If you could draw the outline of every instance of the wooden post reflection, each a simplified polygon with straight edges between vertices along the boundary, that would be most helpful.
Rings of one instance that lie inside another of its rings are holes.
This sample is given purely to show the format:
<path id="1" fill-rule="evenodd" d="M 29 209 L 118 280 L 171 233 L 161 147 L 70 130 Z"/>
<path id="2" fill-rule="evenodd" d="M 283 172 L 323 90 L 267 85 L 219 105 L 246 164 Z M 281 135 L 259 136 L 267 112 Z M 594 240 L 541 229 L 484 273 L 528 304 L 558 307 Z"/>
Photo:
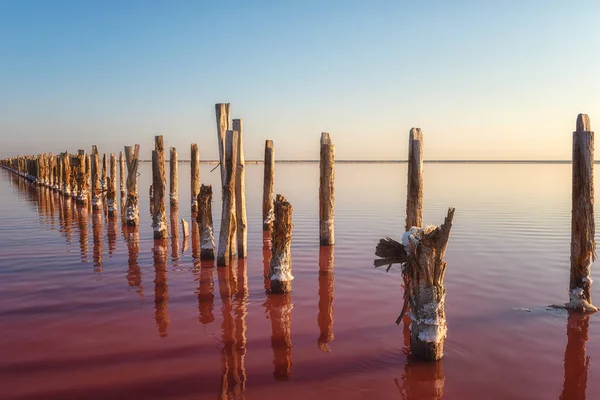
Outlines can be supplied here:
<path id="1" fill-rule="evenodd" d="M 101 272 L 103 263 L 102 260 L 102 209 L 97 209 L 92 212 L 92 222 L 93 244 L 93 254 L 94 272 Z"/>
<path id="2" fill-rule="evenodd" d="M 431 362 L 423 362 L 408 355 L 406 361 L 400 383 L 396 378 L 395 382 L 403 399 L 409 400 L 416 399 L 432 399 L 439 400 L 443 398 L 445 381 L 445 376 L 443 370 L 443 360 Z"/>
<path id="3" fill-rule="evenodd" d="M 109 256 L 111 256 L 116 248 L 116 240 L 118 233 L 118 219 L 114 215 L 107 217 L 107 233 L 109 252 Z"/>
<path id="4" fill-rule="evenodd" d="M 590 357 L 586 355 L 586 343 L 589 338 L 588 331 L 590 314 L 586 314 L 574 312 L 569 312 L 567 327 L 567 342 L 564 359 L 564 381 L 562 394 L 560 396 L 560 400 L 582 400 L 586 399 L 586 392 L 588 372 L 590 361 Z"/>
<path id="5" fill-rule="evenodd" d="M 263 266 L 264 288 L 267 294 L 270 290 L 270 281 L 269 274 L 270 270 L 271 250 L 271 237 L 270 230 L 265 230 L 267 231 L 263 231 Z"/>
<path id="6" fill-rule="evenodd" d="M 136 291 L 140 297 L 143 297 L 142 275 L 138 261 L 138 257 L 140 252 L 139 231 L 138 226 L 124 225 L 122 227 L 122 231 L 126 241 L 128 250 L 128 264 L 127 281 L 129 286 L 138 288 Z"/>
<path id="7" fill-rule="evenodd" d="M 274 354 L 274 371 L 273 375 L 277 381 L 287 380 L 291 376 L 292 356 L 291 325 L 291 321 L 293 304 L 291 302 L 291 292 L 279 294 L 267 294 L 267 300 L 264 304 L 271 320 L 272 333 L 271 338 L 271 344 Z"/>
<path id="8" fill-rule="evenodd" d="M 199 227 L 197 221 L 197 213 L 193 213 L 191 217 L 192 226 L 191 229 L 192 253 L 193 259 L 198 260 L 200 259 L 201 251 L 200 240 Z"/>
<path id="9" fill-rule="evenodd" d="M 79 239 L 80 247 L 80 254 L 82 262 L 88 262 L 88 208 L 86 204 L 77 207 L 78 215 L 78 225 L 80 236 L 80 241 Z"/>
<path id="10" fill-rule="evenodd" d="M 245 258 L 238 259 L 237 280 L 238 288 L 235 296 L 236 308 L 235 313 L 236 317 L 235 321 L 236 339 L 236 347 L 239 360 L 238 364 L 241 390 L 245 390 L 245 383 L 247 379 L 245 367 L 246 343 L 247 343 L 246 335 L 247 325 L 246 327 L 247 305 L 248 290 L 247 269 L 247 259 Z"/>
<path id="11" fill-rule="evenodd" d="M 178 215 L 178 211 L 177 207 L 171 206 L 170 209 L 170 216 L 169 214 L 170 222 L 171 246 L 171 260 L 175 262 L 179 261 L 179 242 L 178 240 L 179 236 L 178 231 L 179 233 L 178 226 L 179 220 Z"/>
<path id="12" fill-rule="evenodd" d="M 167 274 L 167 260 L 168 254 L 167 243 L 167 239 L 156 239 L 154 243 L 153 253 L 155 273 L 155 318 L 158 330 L 161 337 L 168 337 L 168 332 L 169 321 L 168 312 L 168 297 Z"/>
<path id="13" fill-rule="evenodd" d="M 333 311 L 334 289 L 334 246 L 320 246 L 319 255 L 319 280 L 318 323 L 320 334 L 318 341 L 318 346 L 321 351 L 330 352 L 329 343 L 334 339 L 333 326 Z"/>
<path id="14" fill-rule="evenodd" d="M 213 322 L 215 318 L 213 313 L 214 305 L 214 260 L 202 260 L 200 263 L 200 270 L 198 296 L 198 303 L 199 321 L 203 324 L 209 324 Z"/>
<path id="15" fill-rule="evenodd" d="M 62 210 L 63 208 L 62 217 L 62 229 L 68 244 L 71 244 L 72 240 L 72 231 L 73 209 L 73 203 L 70 197 L 62 197 Z"/>
<path id="16" fill-rule="evenodd" d="M 222 342 L 223 346 L 222 353 L 222 373 L 220 398 L 244 398 L 246 375 L 244 363 L 246 336 L 245 338 L 246 326 L 245 318 L 246 314 L 244 294 L 247 290 L 245 275 L 245 265 L 242 265 L 243 272 L 238 281 L 233 263 L 218 269 L 219 291 L 222 304 Z M 235 320 L 231 300 L 232 296 L 236 296 Z M 237 288 L 236 283 L 242 281 L 242 288 Z M 244 299 L 241 303 L 239 295 Z"/>

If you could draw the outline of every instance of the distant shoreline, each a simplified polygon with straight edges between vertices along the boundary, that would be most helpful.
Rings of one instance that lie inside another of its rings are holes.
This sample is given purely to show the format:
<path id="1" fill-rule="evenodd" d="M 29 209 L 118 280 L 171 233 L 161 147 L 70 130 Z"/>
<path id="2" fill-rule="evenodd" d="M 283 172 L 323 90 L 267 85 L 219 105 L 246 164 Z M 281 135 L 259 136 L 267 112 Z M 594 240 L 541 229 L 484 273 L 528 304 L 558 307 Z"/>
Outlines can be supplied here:
<path id="1" fill-rule="evenodd" d="M 571 164 L 571 160 L 424 160 L 424 163 L 457 164 Z M 407 160 L 336 160 L 335 164 L 402 164 L 407 163 Z M 290 164 L 310 164 L 319 163 L 319 160 L 276 160 L 275 163 Z M 264 164 L 263 160 L 245 160 L 245 164 Z M 218 164 L 219 160 L 201 160 L 200 163 L 213 164 Z M 180 163 L 189 163 L 191 160 L 179 160 Z M 140 160 L 140 162 L 148 163 L 152 160 Z M 600 160 L 594 162 L 600 164 Z"/>

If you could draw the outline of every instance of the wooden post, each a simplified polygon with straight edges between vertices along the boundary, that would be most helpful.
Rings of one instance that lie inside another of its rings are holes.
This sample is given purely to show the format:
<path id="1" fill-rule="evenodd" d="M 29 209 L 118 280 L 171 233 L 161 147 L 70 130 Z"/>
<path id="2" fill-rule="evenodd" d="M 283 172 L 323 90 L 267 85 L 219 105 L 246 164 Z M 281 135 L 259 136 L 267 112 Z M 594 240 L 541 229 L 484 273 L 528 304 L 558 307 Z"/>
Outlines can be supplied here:
<path id="1" fill-rule="evenodd" d="M 572 187 L 572 207 L 571 260 L 569 294 L 569 302 L 566 307 L 574 310 L 588 312 L 594 312 L 598 309 L 592 304 L 591 293 L 592 280 L 590 275 L 592 263 L 595 259 L 595 241 L 594 200 L 594 134 L 591 130 L 589 117 L 585 114 L 579 114 L 577 119 L 576 130 L 573 134 Z"/>
<path id="2" fill-rule="evenodd" d="M 219 157 L 221 176 L 221 186 L 224 186 L 226 178 L 225 173 L 225 165 L 224 167 L 226 146 L 225 142 L 226 138 L 226 131 L 231 129 L 230 126 L 230 103 L 219 103 L 215 105 L 218 138 L 219 152 Z"/>
<path id="3" fill-rule="evenodd" d="M 447 265 L 443 259 L 448 242 L 454 214 L 454 209 L 450 208 L 443 224 L 439 227 L 430 226 L 425 228 L 413 227 L 403 235 L 402 244 L 389 238 L 381 239 L 376 248 L 376 255 L 383 258 L 374 262 L 375 267 L 388 266 L 388 271 L 393 263 L 400 263 L 402 267 L 402 274 L 405 286 L 404 303 L 401 313 L 395 323 L 399 324 L 410 305 L 410 345 L 412 353 L 415 357 L 427 360 L 439 360 L 443 355 L 443 348 L 446 335 L 445 300 L 446 290 L 444 286 L 444 278 Z"/>
<path id="4" fill-rule="evenodd" d="M 153 162 L 153 168 L 154 208 L 153 219 L 154 239 L 164 239 L 168 238 L 168 229 L 165 202 L 166 186 L 166 179 L 165 162 L 163 136 L 161 135 L 155 137 L 155 146 L 156 162 Z"/>
<path id="5" fill-rule="evenodd" d="M 125 153 L 128 171 L 126 187 L 127 187 L 126 214 L 126 223 L 131 226 L 136 226 L 139 224 L 138 191 L 138 185 L 137 172 L 139 160 L 139 146 L 137 143 L 134 150 L 132 150 L 131 146 L 125 146 Z"/>
<path id="6" fill-rule="evenodd" d="M 235 188 L 236 174 L 235 161 L 237 158 L 237 136 L 234 131 L 227 131 L 225 144 L 226 150 L 224 159 L 226 175 L 225 183 L 222 189 L 223 203 L 217 262 L 217 266 L 224 266 L 228 264 L 229 258 L 235 255 L 235 247 L 234 243 L 235 235 L 235 226 L 236 222 L 235 215 Z"/>
<path id="7" fill-rule="evenodd" d="M 274 204 L 274 172 L 275 166 L 274 149 L 273 140 L 266 140 L 265 144 L 264 165 L 263 201 L 262 208 L 263 231 L 270 231 L 272 227 L 274 216 L 274 212 L 273 208 Z"/>
<path id="8" fill-rule="evenodd" d="M 273 293 L 286 293 L 291 291 L 292 271 L 291 245 L 292 233 L 292 216 L 293 210 L 292 206 L 283 196 L 278 194 L 274 206 L 274 215 L 275 215 L 272 232 L 272 251 L 269 276 L 270 280 L 270 291 Z"/>
<path id="9" fill-rule="evenodd" d="M 171 147 L 170 150 L 170 206 L 173 208 L 178 208 L 178 154 L 175 147 Z"/>
<path id="10" fill-rule="evenodd" d="M 233 130 L 238 132 L 238 146 L 236 168 L 236 184 L 235 188 L 236 210 L 237 252 L 238 258 L 245 258 L 247 255 L 247 215 L 246 208 L 245 185 L 245 160 L 243 148 L 243 119 L 233 119 Z"/>
<path id="11" fill-rule="evenodd" d="M 125 197 L 126 196 L 125 175 L 126 177 L 125 170 L 125 160 L 123 154 L 123 152 L 119 152 L 119 169 L 120 189 L 121 197 Z"/>
<path id="12" fill-rule="evenodd" d="M 54 183 L 54 190 L 59 192 L 62 193 L 63 168 L 63 162 L 62 164 L 63 159 L 62 155 L 58 154 L 60 155 L 55 156 L 54 160 L 56 172 Z"/>
<path id="13" fill-rule="evenodd" d="M 100 189 L 103 194 L 106 191 L 107 187 L 107 162 L 106 155 L 107 154 L 103 153 L 102 162 L 102 169 L 100 181 Z"/>
<path id="14" fill-rule="evenodd" d="M 199 193 L 200 185 L 199 155 L 198 148 L 197 144 L 193 143 L 191 146 L 191 204 L 191 213 L 197 213 L 198 209 L 197 197 Z"/>
<path id="15" fill-rule="evenodd" d="M 100 185 L 100 175 L 99 156 L 96 144 L 92 148 L 91 180 L 92 200 L 92 206 L 93 210 L 98 210 L 102 209 L 102 199 L 101 197 L 102 193 Z"/>
<path id="16" fill-rule="evenodd" d="M 84 150 L 78 150 L 78 167 L 77 182 L 78 190 L 77 199 L 77 203 L 83 205 L 87 204 L 89 194 L 88 193 L 88 188 L 86 172 L 86 156 Z"/>
<path id="17" fill-rule="evenodd" d="M 63 180 L 62 184 L 63 188 L 63 192 L 64 196 L 69 197 L 71 196 L 71 189 L 70 182 L 71 174 L 70 157 L 68 153 L 64 153 L 62 162 L 63 164 Z"/>
<path id="18" fill-rule="evenodd" d="M 91 183 L 91 156 L 90 154 L 86 154 L 85 163 L 85 179 L 88 190 L 87 189 L 88 195 L 88 200 L 89 202 L 91 198 L 91 194 L 89 190 Z"/>
<path id="19" fill-rule="evenodd" d="M 116 191 L 116 181 L 117 177 L 116 172 L 116 157 L 114 153 L 110 153 L 110 175 L 107 181 L 107 191 L 106 198 L 107 203 L 108 217 L 114 218 L 117 214 Z"/>
<path id="20" fill-rule="evenodd" d="M 200 259 L 214 259 L 215 256 L 214 251 L 215 245 L 213 233 L 212 202 L 212 189 L 211 185 L 202 185 L 200 189 L 200 193 L 198 197 L 199 211 L 197 218 L 198 225 L 200 232 L 201 249 L 200 254 Z"/>
<path id="21" fill-rule="evenodd" d="M 408 165 L 408 180 L 407 191 L 406 214 L 406 222 L 405 231 L 409 231 L 411 227 L 422 227 L 423 223 L 422 211 L 423 205 L 423 136 L 420 128 L 412 128 L 410 131 L 409 142 Z"/>
<path id="22" fill-rule="evenodd" d="M 332 144 L 328 133 L 324 132 L 321 135 L 320 162 L 320 176 L 319 205 L 320 245 L 334 245 L 335 241 L 334 236 L 334 204 L 335 200 L 334 185 L 334 145 Z"/>

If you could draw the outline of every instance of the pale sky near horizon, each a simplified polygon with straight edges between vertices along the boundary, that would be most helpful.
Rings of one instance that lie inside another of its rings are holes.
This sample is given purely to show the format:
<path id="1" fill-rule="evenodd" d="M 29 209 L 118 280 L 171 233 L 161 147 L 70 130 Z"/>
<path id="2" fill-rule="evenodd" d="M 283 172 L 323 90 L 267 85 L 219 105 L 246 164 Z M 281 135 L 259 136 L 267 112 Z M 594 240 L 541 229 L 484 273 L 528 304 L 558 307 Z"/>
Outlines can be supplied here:
<path id="1" fill-rule="evenodd" d="M 426 159 L 511 159 L 568 160 L 571 156 L 571 136 L 578 112 L 589 113 L 592 125 L 600 132 L 600 1 L 350 1 L 59 1 L 0 0 L 0 157 L 28 153 L 88 150 L 96 143 L 101 152 L 119 152 L 125 145 L 140 143 L 143 157 L 148 159 L 155 134 L 164 134 L 165 146 L 176 146 L 182 159 L 189 159 L 189 143 L 198 143 L 202 160 L 218 158 L 214 103 L 231 102 L 232 118 L 244 118 L 246 159 L 262 159 L 265 138 L 274 140 L 277 159 L 318 159 L 320 131 L 330 132 L 338 159 L 406 159 L 408 132 L 414 126 L 423 128 Z"/>

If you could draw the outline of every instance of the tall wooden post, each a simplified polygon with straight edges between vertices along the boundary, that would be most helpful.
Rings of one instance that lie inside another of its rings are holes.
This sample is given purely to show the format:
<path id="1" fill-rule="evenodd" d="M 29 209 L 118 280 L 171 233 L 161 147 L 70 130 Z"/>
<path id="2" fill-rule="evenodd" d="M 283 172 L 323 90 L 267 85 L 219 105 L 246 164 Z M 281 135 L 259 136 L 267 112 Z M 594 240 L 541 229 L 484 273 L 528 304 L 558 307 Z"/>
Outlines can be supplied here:
<path id="1" fill-rule="evenodd" d="M 155 148 L 156 160 L 153 160 L 153 173 L 154 203 L 153 223 L 154 235 L 154 239 L 164 239 L 168 238 L 168 228 L 165 204 L 166 184 L 165 162 L 163 136 L 161 135 L 155 137 Z"/>
<path id="2" fill-rule="evenodd" d="M 192 213 L 197 213 L 198 209 L 198 204 L 197 200 L 200 188 L 200 180 L 199 157 L 198 146 L 194 142 L 191 146 L 191 204 L 191 209 Z"/>
<path id="3" fill-rule="evenodd" d="M 245 185 L 245 160 L 243 148 L 243 123 L 242 119 L 233 119 L 233 130 L 238 132 L 238 143 L 236 169 L 236 183 L 235 187 L 236 191 L 235 195 L 236 203 L 236 221 L 237 243 L 237 254 L 238 258 L 245 258 L 247 255 L 247 217 L 246 208 Z"/>
<path id="4" fill-rule="evenodd" d="M 225 183 L 222 189 L 223 203 L 217 262 L 217 266 L 224 266 L 228 264 L 229 258 L 235 255 L 235 226 L 236 222 L 235 215 L 235 188 L 236 174 L 235 161 L 237 158 L 237 136 L 235 131 L 227 131 L 226 136 L 225 166 L 226 176 Z"/>
<path id="5" fill-rule="evenodd" d="M 69 197 L 71 196 L 71 192 L 70 179 L 71 175 L 70 158 L 69 154 L 65 152 L 62 158 L 63 158 L 63 180 L 62 184 L 63 188 L 63 192 L 64 196 Z"/>
<path id="6" fill-rule="evenodd" d="M 575 310 L 589 312 L 597 311 L 596 307 L 592 305 L 591 292 L 592 279 L 590 275 L 592 263 L 595 259 L 595 241 L 594 200 L 594 134 L 591 130 L 589 117 L 585 114 L 579 114 L 577 119 L 576 130 L 573 134 L 572 173 L 572 217 L 571 248 L 571 260 L 569 294 L 569 302 L 566 307 Z"/>
<path id="7" fill-rule="evenodd" d="M 86 160 L 87 158 L 84 150 L 78 150 L 78 164 L 77 184 L 78 190 L 77 199 L 77 203 L 83 205 L 87 204 L 89 195 L 88 190 L 87 178 L 86 173 Z"/>
<path id="8" fill-rule="evenodd" d="M 219 103 L 215 105 L 216 117 L 218 139 L 219 151 L 219 157 L 221 176 L 221 185 L 224 186 L 226 178 L 225 173 L 225 165 L 224 167 L 226 146 L 225 142 L 226 138 L 226 131 L 231 129 L 230 126 L 230 103 Z"/>
<path id="9" fill-rule="evenodd" d="M 125 197 L 126 196 L 125 175 L 126 177 L 125 166 L 125 160 L 123 154 L 123 152 L 119 152 L 119 171 L 120 189 L 121 197 Z"/>
<path id="10" fill-rule="evenodd" d="M 274 207 L 274 220 L 271 238 L 272 244 L 272 251 L 269 276 L 270 280 L 270 289 L 272 293 L 285 293 L 291 291 L 292 271 L 291 245 L 292 233 L 292 220 L 293 206 L 281 195 L 277 195 Z"/>
<path id="11" fill-rule="evenodd" d="M 202 185 L 200 191 L 198 203 L 199 203 L 199 212 L 197 218 L 198 225 L 200 232 L 201 247 L 200 256 L 201 259 L 214 259 L 215 257 L 214 251 L 215 245 L 213 233 L 212 202 L 212 187 L 209 185 Z"/>
<path id="12" fill-rule="evenodd" d="M 178 208 L 178 154 L 175 147 L 171 147 L 170 150 L 170 204 L 171 208 Z"/>
<path id="13" fill-rule="evenodd" d="M 335 241 L 334 236 L 334 204 L 335 200 L 334 185 L 334 146 L 331 141 L 328 133 L 324 132 L 321 135 L 320 162 L 320 176 L 319 205 L 320 245 L 334 245 Z"/>
<path id="14" fill-rule="evenodd" d="M 275 168 L 274 147 L 272 140 L 266 140 L 265 144 L 264 165 L 263 201 L 262 206 L 263 231 L 269 231 L 271 230 L 274 217 L 274 212 L 273 208 L 274 204 L 274 172 Z"/>
<path id="15" fill-rule="evenodd" d="M 100 175 L 99 156 L 96 144 L 92 148 L 91 180 L 92 200 L 92 207 L 94 210 L 98 210 L 102 209 L 102 203 L 100 181 Z"/>
<path id="16" fill-rule="evenodd" d="M 423 223 L 422 208 L 423 210 L 423 136 L 420 128 L 412 128 L 410 131 L 409 141 L 408 166 L 408 180 L 407 191 L 406 214 L 406 222 L 405 231 L 409 231 L 411 227 L 422 227 Z"/>
<path id="17" fill-rule="evenodd" d="M 137 174 L 139 159 L 139 146 L 137 143 L 134 150 L 129 146 L 125 146 L 125 153 L 128 171 L 126 187 L 127 189 L 126 212 L 126 223 L 131 226 L 136 226 L 139 224 L 138 189 L 138 183 Z"/>
<path id="18" fill-rule="evenodd" d="M 107 179 L 107 191 L 106 198 L 107 203 L 108 217 L 114 218 L 117 214 L 116 191 L 116 181 L 117 177 L 116 172 L 116 157 L 114 153 L 110 153 L 110 175 Z"/>
<path id="19" fill-rule="evenodd" d="M 102 169 L 100 181 L 100 188 L 102 193 L 106 192 L 107 186 L 107 162 L 106 155 L 107 154 L 103 153 L 102 162 Z"/>

